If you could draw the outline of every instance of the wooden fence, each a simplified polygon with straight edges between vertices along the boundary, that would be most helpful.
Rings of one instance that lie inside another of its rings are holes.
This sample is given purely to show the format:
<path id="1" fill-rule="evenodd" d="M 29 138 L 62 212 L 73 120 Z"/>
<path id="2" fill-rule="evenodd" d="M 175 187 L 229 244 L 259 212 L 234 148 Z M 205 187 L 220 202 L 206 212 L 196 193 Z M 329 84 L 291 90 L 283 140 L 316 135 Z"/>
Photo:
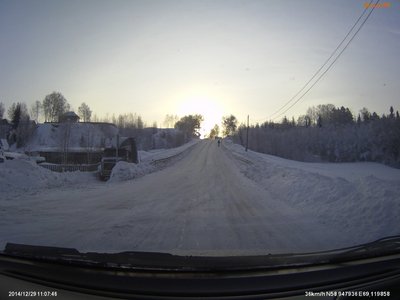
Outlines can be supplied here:
<path id="1" fill-rule="evenodd" d="M 98 164 L 84 165 L 59 165 L 53 164 L 55 165 L 45 164 L 39 164 L 40 166 L 55 172 L 71 172 L 75 171 L 88 172 L 93 172 L 97 171 L 100 164 L 101 163 L 96 163 Z"/>

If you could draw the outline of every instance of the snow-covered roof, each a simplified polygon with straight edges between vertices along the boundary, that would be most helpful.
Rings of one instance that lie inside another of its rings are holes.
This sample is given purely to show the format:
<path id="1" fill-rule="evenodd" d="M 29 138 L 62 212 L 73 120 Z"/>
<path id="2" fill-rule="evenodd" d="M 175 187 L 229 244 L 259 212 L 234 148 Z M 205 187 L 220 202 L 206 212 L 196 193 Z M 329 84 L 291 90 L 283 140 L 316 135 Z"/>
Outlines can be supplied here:
<path id="1" fill-rule="evenodd" d="M 42 124 L 38 124 L 34 133 L 25 147 L 25 150 L 31 152 L 45 152 L 52 151 L 56 152 L 65 147 L 65 145 L 70 149 L 86 151 L 89 149 L 101 149 L 107 146 L 107 144 L 114 144 L 118 133 L 118 129 L 114 124 L 106 123 L 46 123 Z"/>

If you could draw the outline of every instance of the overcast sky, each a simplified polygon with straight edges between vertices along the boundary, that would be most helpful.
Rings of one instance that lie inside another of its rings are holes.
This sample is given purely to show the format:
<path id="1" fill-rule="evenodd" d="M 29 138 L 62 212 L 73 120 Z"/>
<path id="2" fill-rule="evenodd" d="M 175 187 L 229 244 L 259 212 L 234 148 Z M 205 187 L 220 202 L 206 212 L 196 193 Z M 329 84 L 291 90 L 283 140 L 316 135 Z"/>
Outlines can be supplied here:
<path id="1" fill-rule="evenodd" d="M 7 108 L 12 102 L 21 101 L 29 105 L 36 100 L 40 100 L 53 91 L 60 91 L 76 111 L 81 102 L 86 102 L 97 115 L 132 112 L 140 114 L 149 125 L 156 120 L 160 125 L 166 114 L 202 113 L 211 125 L 223 115 L 234 114 L 243 122 L 248 113 L 252 121 L 263 121 L 290 99 L 326 60 L 363 11 L 365 1 L 280 0 L 244 1 L 225 0 L 203 1 L 131 1 L 110 1 L 0 0 L 0 100 Z M 303 114 L 309 106 L 327 103 L 349 107 L 355 114 L 364 106 L 379 113 L 387 113 L 391 104 L 400 111 L 400 0 L 390 0 L 390 7 L 375 9 L 367 23 L 334 66 L 300 103 L 285 114 L 289 117 Z"/>

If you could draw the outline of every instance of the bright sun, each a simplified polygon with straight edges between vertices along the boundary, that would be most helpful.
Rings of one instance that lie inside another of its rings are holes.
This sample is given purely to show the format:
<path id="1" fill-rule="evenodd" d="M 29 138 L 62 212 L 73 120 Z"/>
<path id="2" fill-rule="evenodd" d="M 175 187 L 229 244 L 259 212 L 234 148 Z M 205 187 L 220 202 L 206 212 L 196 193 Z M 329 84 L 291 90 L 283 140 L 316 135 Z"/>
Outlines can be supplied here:
<path id="1" fill-rule="evenodd" d="M 203 96 L 194 96 L 183 99 L 178 105 L 177 113 L 180 117 L 191 114 L 200 114 L 203 116 L 204 120 L 201 125 L 200 133 L 202 138 L 206 137 L 210 132 L 213 127 L 217 124 L 221 129 L 221 122 L 223 114 L 222 108 L 217 101 L 209 97 Z"/>

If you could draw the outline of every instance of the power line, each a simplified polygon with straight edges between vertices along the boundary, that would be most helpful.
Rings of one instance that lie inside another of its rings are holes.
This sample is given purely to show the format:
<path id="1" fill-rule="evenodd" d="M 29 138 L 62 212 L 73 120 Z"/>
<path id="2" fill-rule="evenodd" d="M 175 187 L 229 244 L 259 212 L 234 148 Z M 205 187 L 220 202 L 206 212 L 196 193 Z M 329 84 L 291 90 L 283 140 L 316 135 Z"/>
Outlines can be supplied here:
<path id="1" fill-rule="evenodd" d="M 329 57 L 324 63 L 314 74 L 300 90 L 288 101 L 285 104 L 272 114 L 268 118 L 274 120 L 286 112 L 298 102 L 299 100 L 296 101 L 287 109 L 284 112 L 273 118 L 271 118 L 283 109 L 291 102 L 305 89 L 327 64 L 335 54 L 349 36 L 353 30 L 360 21 L 367 11 L 368 7 L 371 7 L 373 0 L 371 0 L 368 6 L 365 6 L 365 9 L 351 28 L 346 35 L 334 50 Z M 357 34 L 371 14 L 377 3 L 381 0 L 377 0 L 375 4 L 373 5 L 372 9 L 358 29 L 350 39 L 343 49 L 334 60 L 316 81 L 300 98 L 301 99 L 319 80 L 331 67 L 347 47 Z"/>
<path id="2" fill-rule="evenodd" d="M 319 81 L 331 68 L 341 55 L 347 48 L 348 46 L 352 41 L 361 29 L 368 19 L 372 13 L 374 9 L 380 0 L 377 0 L 376 2 L 367 16 L 361 24 L 360 26 L 348 42 L 328 67 L 317 79 L 298 99 L 285 110 L 280 114 L 274 118 L 272 119 L 274 120 L 286 113 L 286 112 L 296 104 L 314 87 Z"/>

